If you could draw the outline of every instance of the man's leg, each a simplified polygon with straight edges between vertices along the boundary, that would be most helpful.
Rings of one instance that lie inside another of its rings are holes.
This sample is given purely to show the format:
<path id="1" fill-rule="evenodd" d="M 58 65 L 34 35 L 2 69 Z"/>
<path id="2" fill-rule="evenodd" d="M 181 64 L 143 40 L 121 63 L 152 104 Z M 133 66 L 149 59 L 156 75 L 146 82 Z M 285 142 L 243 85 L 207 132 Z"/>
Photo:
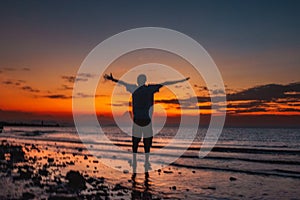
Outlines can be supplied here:
<path id="1" fill-rule="evenodd" d="M 139 143 L 141 140 L 141 138 L 139 137 L 132 136 L 132 149 L 133 153 L 137 153 L 138 151 L 138 147 Z"/>
<path id="2" fill-rule="evenodd" d="M 132 132 L 132 150 L 133 154 L 132 163 L 133 172 L 134 174 L 136 173 L 137 163 L 137 158 L 136 160 L 137 155 L 139 142 L 141 141 L 141 131 L 139 127 L 134 123 L 133 125 Z"/>
<path id="3" fill-rule="evenodd" d="M 146 154 L 149 154 L 150 153 L 150 149 L 152 145 L 153 134 L 152 123 L 149 123 L 147 126 L 143 127 L 143 136 L 144 150 Z"/>
<path id="4" fill-rule="evenodd" d="M 143 132 L 144 136 L 143 139 L 145 155 L 145 171 L 147 172 L 149 172 L 147 171 L 151 169 L 151 167 L 149 159 L 150 155 L 150 151 L 152 144 L 153 136 L 152 123 L 148 124 L 145 128 L 144 126 Z"/>
<path id="5" fill-rule="evenodd" d="M 151 166 L 150 161 L 149 157 L 150 159 L 150 149 L 152 145 L 152 141 L 153 137 L 148 137 L 150 138 L 143 138 L 144 147 L 145 155 L 145 161 L 144 165 L 145 169 L 145 172 L 147 172 L 152 169 Z"/>
<path id="6" fill-rule="evenodd" d="M 137 158 L 137 153 L 133 153 L 132 164 L 133 174 L 137 173 L 136 172 L 137 165 L 137 161 L 136 156 Z"/>
<path id="7" fill-rule="evenodd" d="M 149 137 L 147 138 L 143 138 L 144 148 L 145 153 L 149 153 L 148 154 L 150 153 L 150 149 L 152 145 L 152 143 L 153 137 Z"/>

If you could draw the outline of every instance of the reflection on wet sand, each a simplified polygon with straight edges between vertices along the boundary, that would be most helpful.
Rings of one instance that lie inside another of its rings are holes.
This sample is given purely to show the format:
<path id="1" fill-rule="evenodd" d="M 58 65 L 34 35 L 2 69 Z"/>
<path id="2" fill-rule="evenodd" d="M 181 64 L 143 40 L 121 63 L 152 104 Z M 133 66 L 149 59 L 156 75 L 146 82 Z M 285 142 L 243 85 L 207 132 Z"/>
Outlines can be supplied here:
<path id="1" fill-rule="evenodd" d="M 141 199 L 149 200 L 152 199 L 152 195 L 150 191 L 151 191 L 151 182 L 149 179 L 149 174 L 150 173 L 146 172 L 144 174 L 144 181 L 143 183 L 141 178 L 141 180 L 137 179 L 137 175 L 141 175 L 142 174 L 133 173 L 131 180 L 132 180 L 132 200 L 136 200 Z"/>

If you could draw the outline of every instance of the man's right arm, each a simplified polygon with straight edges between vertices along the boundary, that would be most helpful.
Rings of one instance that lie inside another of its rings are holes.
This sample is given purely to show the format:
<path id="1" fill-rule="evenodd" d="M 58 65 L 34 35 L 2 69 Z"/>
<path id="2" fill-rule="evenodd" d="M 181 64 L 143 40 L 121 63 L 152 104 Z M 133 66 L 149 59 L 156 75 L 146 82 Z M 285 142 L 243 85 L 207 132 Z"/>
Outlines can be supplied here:
<path id="1" fill-rule="evenodd" d="M 129 85 L 131 85 L 125 82 L 114 78 L 111 72 L 110 75 L 106 74 L 105 73 L 104 77 L 106 80 L 110 80 L 114 82 L 118 83 L 126 87 Z"/>
<path id="2" fill-rule="evenodd" d="M 130 84 L 126 82 L 116 79 L 113 76 L 111 72 L 110 75 L 105 74 L 104 77 L 106 80 L 110 80 L 117 83 L 122 85 L 125 86 L 127 91 L 131 93 L 132 93 L 136 90 L 137 86 L 134 84 Z"/>

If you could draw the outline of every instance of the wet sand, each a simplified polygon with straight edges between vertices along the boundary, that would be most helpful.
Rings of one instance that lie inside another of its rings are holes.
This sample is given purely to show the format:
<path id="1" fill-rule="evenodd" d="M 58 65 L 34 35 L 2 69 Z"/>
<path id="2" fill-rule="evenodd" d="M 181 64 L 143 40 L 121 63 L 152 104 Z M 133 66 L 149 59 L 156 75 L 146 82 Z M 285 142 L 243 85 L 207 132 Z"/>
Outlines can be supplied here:
<path id="1" fill-rule="evenodd" d="M 298 186 L 300 185 L 300 179 L 294 178 L 270 176 L 263 176 L 240 173 L 235 173 L 195 168 L 185 168 L 175 164 L 168 167 L 144 174 L 138 174 L 134 175 L 128 171 L 123 171 L 119 165 L 120 170 L 113 169 L 102 164 L 100 160 L 91 155 L 81 144 L 74 144 L 74 150 L 60 148 L 55 142 L 50 142 L 40 143 L 35 141 L 12 139 L 8 138 L 0 141 L 0 199 L 283 199 L 297 199 L 299 196 Z"/>

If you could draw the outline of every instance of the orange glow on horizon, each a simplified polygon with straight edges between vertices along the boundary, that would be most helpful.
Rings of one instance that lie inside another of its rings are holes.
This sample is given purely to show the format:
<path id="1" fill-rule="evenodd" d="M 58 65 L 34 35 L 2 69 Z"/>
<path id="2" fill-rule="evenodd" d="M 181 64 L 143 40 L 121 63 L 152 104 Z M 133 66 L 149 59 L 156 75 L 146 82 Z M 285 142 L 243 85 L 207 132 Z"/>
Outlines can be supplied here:
<path id="1" fill-rule="evenodd" d="M 27 72 L 17 71 L 13 71 L 0 74 L 2 82 L 0 85 L 0 109 L 5 110 L 59 115 L 60 116 L 72 114 L 72 92 L 73 82 L 62 76 L 76 74 L 76 72 L 63 67 L 61 63 L 54 61 L 48 62 L 37 60 L 32 63 L 38 66 L 42 64 L 46 68 L 39 71 Z M 150 50 L 144 51 L 136 51 L 120 57 L 108 67 L 105 73 L 113 72 L 113 74 L 116 78 L 120 78 L 130 69 L 134 66 L 138 66 L 147 63 L 152 63 L 156 61 L 172 67 L 181 73 L 186 77 L 191 77 L 189 83 L 196 96 L 208 98 L 208 92 L 205 88 L 205 83 L 201 76 L 197 74 L 194 68 L 185 60 L 175 55 L 166 52 Z M 96 92 L 97 98 L 85 97 L 79 98 L 84 108 L 89 101 L 94 99 L 96 112 L 98 115 L 111 116 L 113 108 L 118 116 L 128 112 L 132 109 L 128 105 L 128 98 L 130 95 L 125 89 L 110 81 L 106 81 L 100 76 L 99 84 Z M 164 110 L 156 109 L 156 116 L 163 116 L 165 112 L 169 116 L 209 114 L 213 112 L 218 112 L 210 110 L 211 103 L 207 101 L 200 102 L 196 105 L 190 105 L 184 108 L 179 106 L 176 102 L 171 101 L 175 99 L 186 99 L 193 97 L 183 85 L 179 83 L 179 98 L 174 94 L 170 88 L 163 87 L 155 96 L 156 101 L 164 102 L 164 100 L 169 103 L 159 103 Z M 299 101 L 289 105 L 283 103 L 275 102 L 265 102 L 261 105 L 253 105 L 254 111 L 248 112 L 249 108 L 247 105 L 255 102 L 255 100 L 238 100 L 234 101 L 228 101 L 227 104 L 232 106 L 227 109 L 228 114 L 233 115 L 300 115 L 300 109 L 293 111 L 288 109 L 299 108 Z M 148 78 L 150 83 L 157 83 L 157 81 L 173 80 L 168 74 L 157 71 L 151 74 Z M 62 71 L 52 70 L 51 65 L 56 65 L 61 67 Z M 120 93 L 113 97 L 114 101 L 112 101 L 113 90 L 117 88 Z M 200 106 L 200 112 L 192 107 Z M 256 108 L 265 109 L 265 111 L 255 111 Z M 83 109 L 81 114 L 90 114 Z M 74 63 L 70 57 L 67 63 Z M 135 79 L 129 83 L 135 83 Z M 287 93 L 291 95 L 298 93 Z"/>

